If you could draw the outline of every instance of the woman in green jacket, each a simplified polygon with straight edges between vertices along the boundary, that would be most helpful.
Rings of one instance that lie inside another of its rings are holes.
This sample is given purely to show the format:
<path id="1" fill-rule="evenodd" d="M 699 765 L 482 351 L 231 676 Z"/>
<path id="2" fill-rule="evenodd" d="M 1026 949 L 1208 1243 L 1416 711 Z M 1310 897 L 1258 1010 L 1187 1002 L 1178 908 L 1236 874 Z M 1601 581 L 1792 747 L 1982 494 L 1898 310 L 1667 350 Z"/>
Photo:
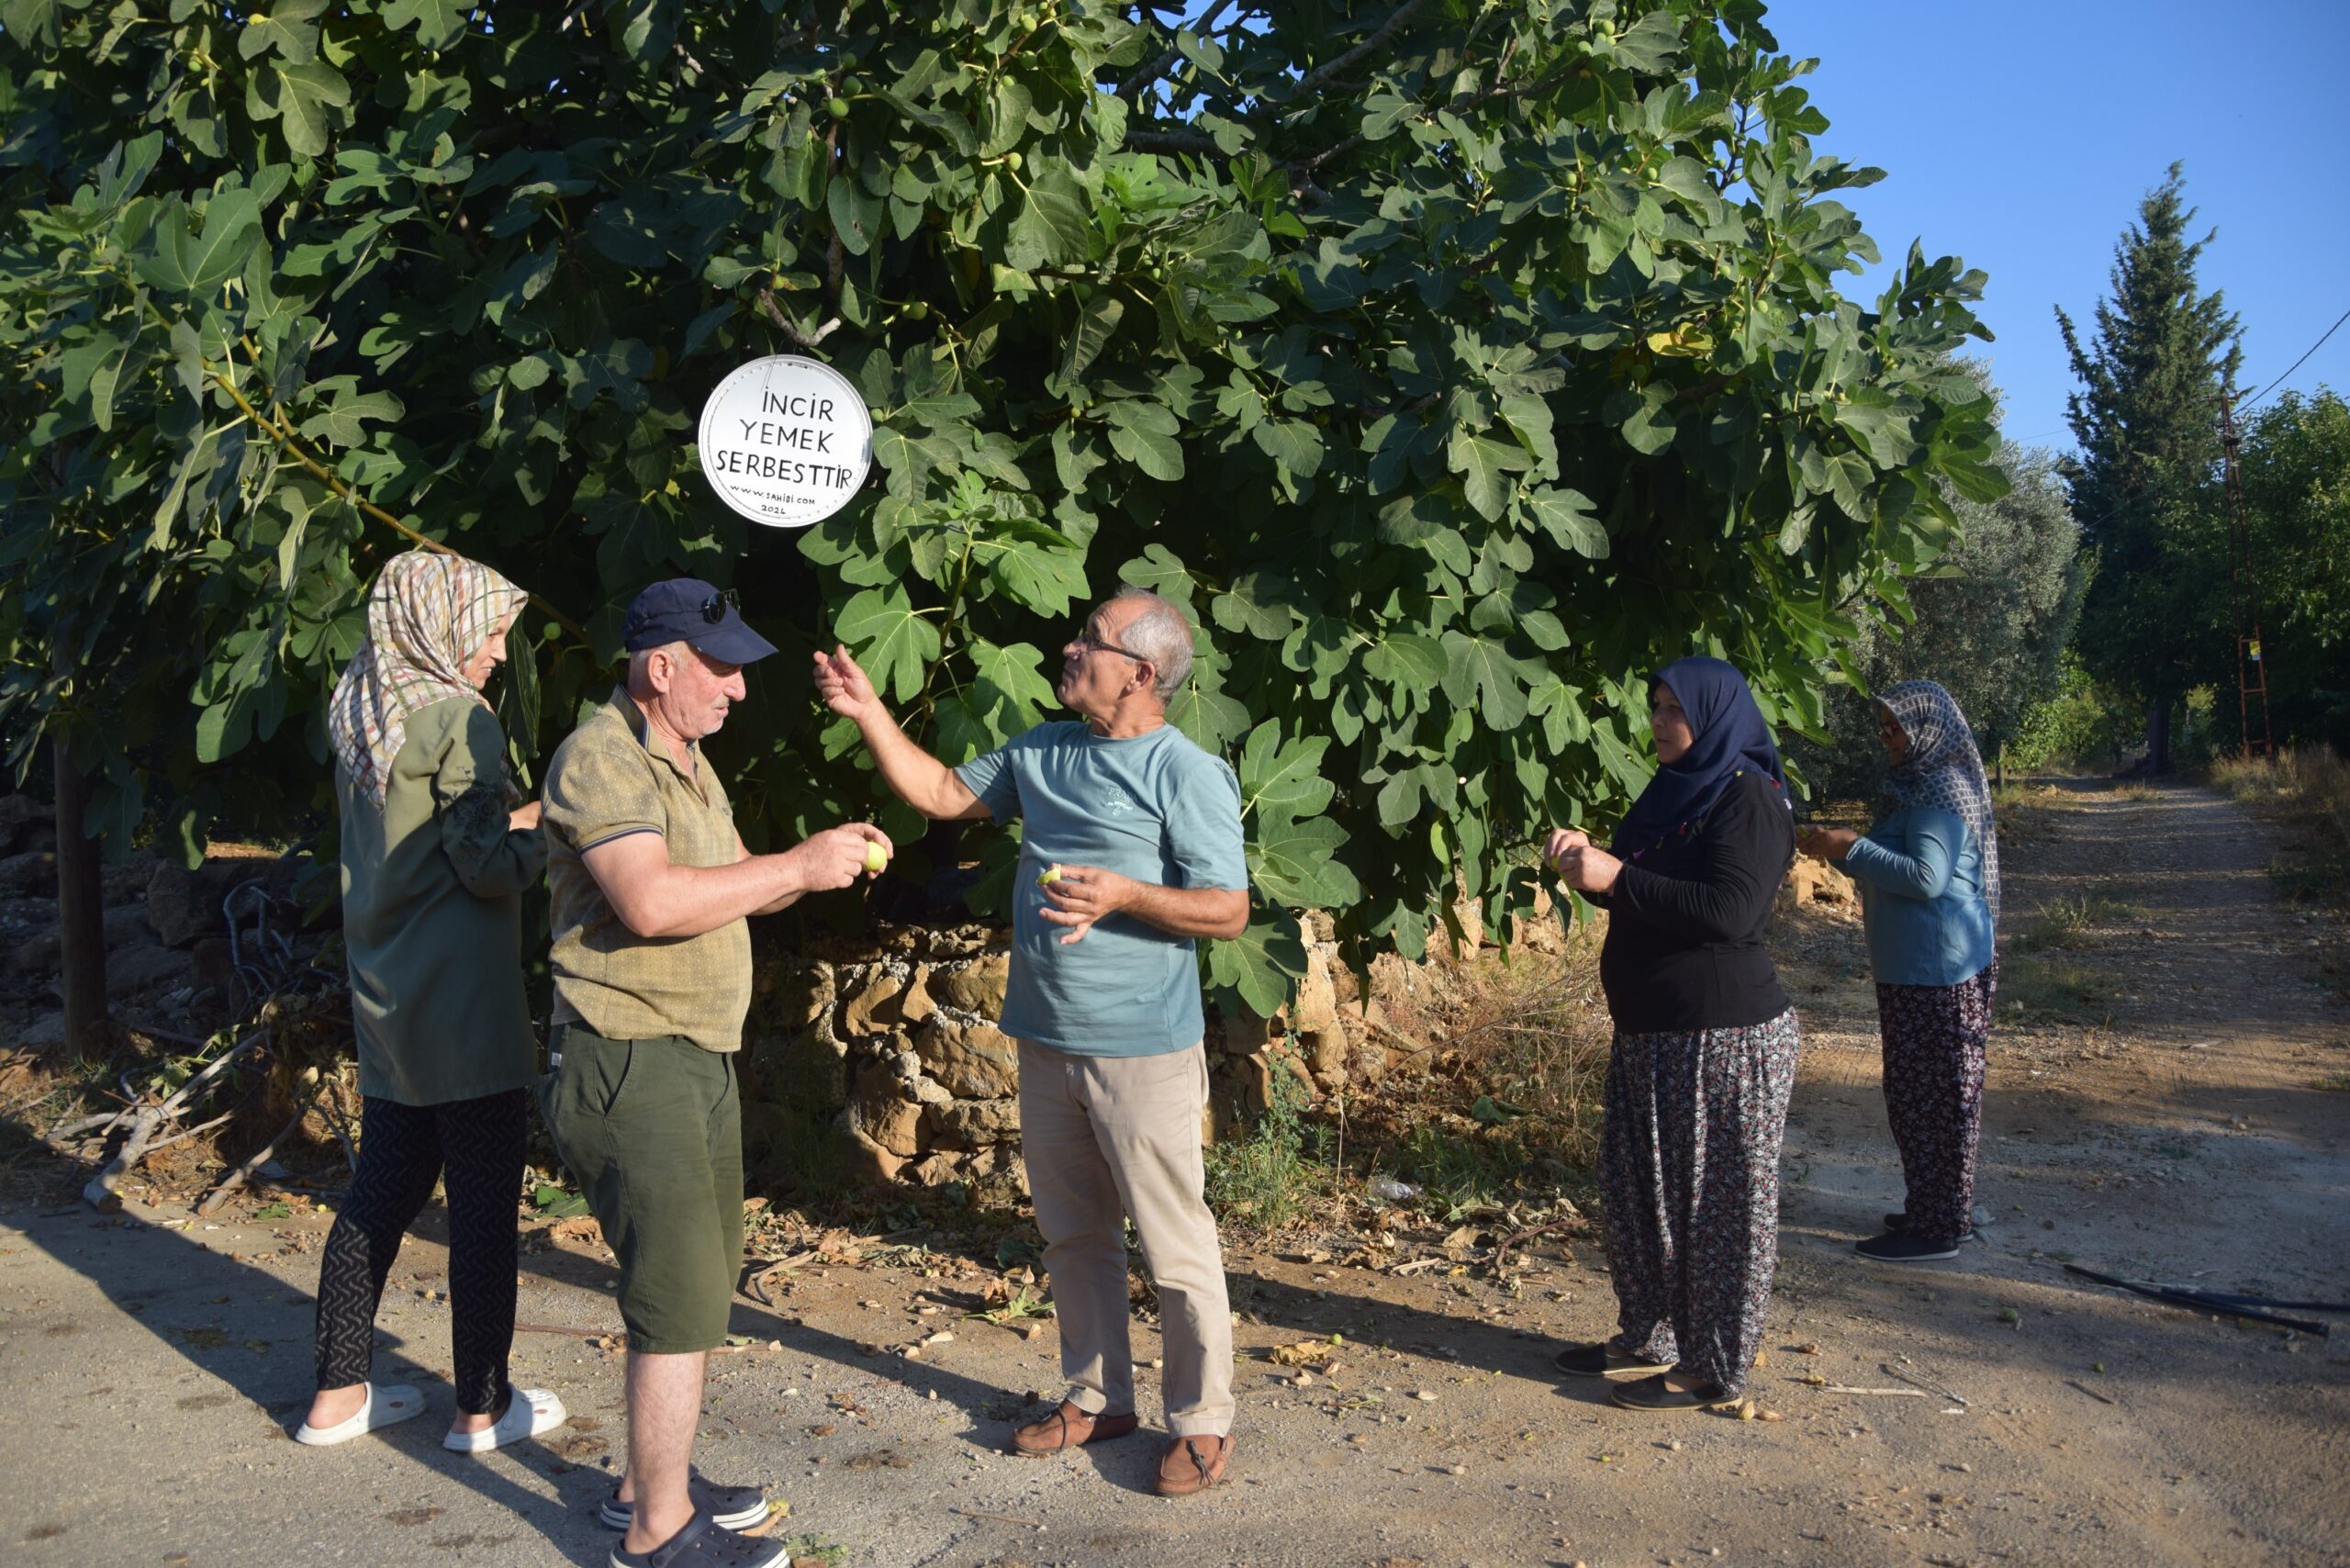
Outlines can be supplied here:
<path id="1" fill-rule="evenodd" d="M 1972 1232 L 1973 1190 L 1988 1036 L 1997 981 L 1995 930 L 2000 890 L 1998 843 L 1990 792 L 1972 731 L 1953 698 L 1939 684 L 1920 679 L 1892 686 L 1879 702 L 1880 735 L 1891 761 L 1888 783 L 1898 807 L 1863 835 L 1843 829 L 1812 829 L 1800 835 L 1799 847 L 1841 866 L 1859 884 L 1879 1005 L 1886 1109 L 1904 1170 L 1907 1195 L 1904 1210 L 1886 1216 L 1886 1232 L 1857 1243 L 1860 1255 L 1880 1262 L 1919 1263 L 1950 1260 Z"/>
<path id="2" fill-rule="evenodd" d="M 520 958 L 520 895 L 544 869 L 536 802 L 515 807 L 505 767 L 505 737 L 482 691 L 506 653 L 505 635 L 529 596 L 491 569 L 454 555 L 412 552 L 390 561 L 369 596 L 367 637 L 335 688 L 330 717 L 341 818 L 342 904 L 364 1112 L 357 1171 L 324 1248 L 317 1312 L 318 1394 L 297 1439 L 312 1445 L 338 1443 L 422 1412 L 417 1389 L 368 1382 L 375 1309 L 405 1232 L 444 1176 L 451 1226 L 450 1270 L 456 1415 L 444 1444 L 456 1451 L 483 1451 L 561 1424 L 565 1411 L 550 1392 L 513 1389 L 506 1378 L 516 1305 L 517 1203 L 525 1161 L 529 1090 L 537 1070 Z"/>

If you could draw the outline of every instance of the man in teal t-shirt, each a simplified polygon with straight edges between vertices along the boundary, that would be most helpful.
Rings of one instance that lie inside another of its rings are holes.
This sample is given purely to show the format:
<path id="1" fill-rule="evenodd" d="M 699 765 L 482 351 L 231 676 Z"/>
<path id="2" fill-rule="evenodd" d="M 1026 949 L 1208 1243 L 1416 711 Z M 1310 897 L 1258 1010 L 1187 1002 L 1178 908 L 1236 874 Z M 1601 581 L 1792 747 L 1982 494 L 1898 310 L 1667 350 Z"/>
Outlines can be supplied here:
<path id="1" fill-rule="evenodd" d="M 1249 915 L 1238 788 L 1233 770 L 1165 722 L 1166 701 L 1190 673 L 1192 630 L 1178 606 L 1132 588 L 1097 608 L 1066 647 L 1058 696 L 1080 719 L 1046 723 L 953 769 L 905 736 L 845 649 L 815 655 L 818 692 L 833 711 L 856 722 L 884 778 L 900 797 L 932 819 L 1023 819 L 1011 967 L 1002 1027 L 1018 1040 L 1023 1150 L 1056 1300 L 1069 1392 L 1058 1408 L 1013 1433 L 1013 1451 L 1041 1456 L 1136 1430 L 1123 1220 L 1132 1217 L 1160 1299 L 1166 1364 L 1162 1393 L 1171 1441 L 1159 1465 L 1158 1491 L 1189 1495 L 1223 1480 L 1232 1444 L 1231 1335 L 1220 1243 L 1205 1199 L 1199 1122 L 1208 1093 L 1195 941 L 1239 935 Z"/>

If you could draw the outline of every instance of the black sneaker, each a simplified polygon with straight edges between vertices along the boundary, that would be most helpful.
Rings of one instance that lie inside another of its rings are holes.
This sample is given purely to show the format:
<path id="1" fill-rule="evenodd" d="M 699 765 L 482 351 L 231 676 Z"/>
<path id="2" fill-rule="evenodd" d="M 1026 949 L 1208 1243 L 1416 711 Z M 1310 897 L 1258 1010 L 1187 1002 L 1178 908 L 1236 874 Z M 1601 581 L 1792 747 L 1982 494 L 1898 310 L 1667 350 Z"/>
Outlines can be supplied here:
<path id="1" fill-rule="evenodd" d="M 1625 1371 L 1649 1371 L 1668 1364 L 1620 1348 L 1612 1340 L 1570 1346 L 1553 1358 L 1554 1369 L 1568 1375 L 1600 1377 Z"/>
<path id="2" fill-rule="evenodd" d="M 747 1537 L 719 1526 L 708 1513 L 698 1509 L 687 1526 L 667 1540 L 646 1552 L 635 1553 L 615 1546 L 609 1558 L 610 1568 L 789 1568 L 789 1551 L 780 1542 Z"/>
<path id="3" fill-rule="evenodd" d="M 762 1488 L 755 1486 L 724 1486 L 710 1482 L 695 1468 L 689 1470 L 688 1499 L 697 1511 L 709 1514 L 716 1524 L 727 1529 L 740 1531 L 753 1528 L 766 1521 L 771 1509 Z M 603 1502 L 599 1514 L 600 1522 L 610 1529 L 626 1531 L 633 1521 L 633 1503 L 621 1500 L 616 1494 Z"/>
<path id="4" fill-rule="evenodd" d="M 1890 1232 L 1856 1243 L 1854 1249 L 1858 1254 L 1872 1260 L 1906 1264 L 1944 1260 L 1956 1259 L 1958 1243 L 1954 1240 L 1937 1241 L 1905 1232 Z"/>
<path id="5" fill-rule="evenodd" d="M 1891 1233 L 1902 1233 L 1908 1229 L 1908 1216 L 1906 1212 L 1895 1212 L 1886 1214 L 1881 1216 L 1883 1230 Z"/>

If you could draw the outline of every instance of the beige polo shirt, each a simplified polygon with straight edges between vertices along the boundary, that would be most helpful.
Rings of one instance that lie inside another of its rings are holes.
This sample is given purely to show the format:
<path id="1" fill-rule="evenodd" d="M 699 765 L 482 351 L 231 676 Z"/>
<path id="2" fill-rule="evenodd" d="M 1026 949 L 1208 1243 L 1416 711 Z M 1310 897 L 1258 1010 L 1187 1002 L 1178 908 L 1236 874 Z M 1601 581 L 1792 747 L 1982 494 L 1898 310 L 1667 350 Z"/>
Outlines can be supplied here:
<path id="1" fill-rule="evenodd" d="M 543 793 L 555 994 L 554 1023 L 576 1022 L 611 1040 L 680 1036 L 712 1052 L 737 1050 L 753 986 L 747 921 L 739 919 L 695 937 L 642 938 L 624 926 L 580 857 L 585 851 L 634 833 L 662 835 L 673 866 L 712 867 L 733 864 L 741 856 L 730 802 L 698 745 L 691 748 L 691 770 L 682 769 L 626 691 L 618 690 L 559 746 L 546 772 Z"/>

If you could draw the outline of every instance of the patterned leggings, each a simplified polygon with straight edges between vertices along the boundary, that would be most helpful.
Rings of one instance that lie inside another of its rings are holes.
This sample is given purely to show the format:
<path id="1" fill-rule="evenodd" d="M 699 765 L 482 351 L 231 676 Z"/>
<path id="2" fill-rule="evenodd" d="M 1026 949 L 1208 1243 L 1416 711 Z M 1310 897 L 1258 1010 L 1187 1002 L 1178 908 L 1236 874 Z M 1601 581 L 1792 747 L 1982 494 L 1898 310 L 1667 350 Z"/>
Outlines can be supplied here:
<path id="1" fill-rule="evenodd" d="M 1883 1079 L 1888 1118 L 1901 1158 L 1907 1188 L 1905 1228 L 1908 1233 L 1935 1242 L 1953 1239 L 1972 1232 L 1973 1191 L 1987 1041 L 1997 982 L 1997 960 L 1985 969 L 1957 985 L 1942 987 L 1879 984 L 1877 988 L 1883 1050 Z"/>
<path id="2" fill-rule="evenodd" d="M 450 1281 L 456 1406 L 464 1415 L 496 1414 L 505 1403 L 516 1304 L 517 1261 L 516 1206 L 526 1157 L 529 1092 L 519 1090 L 420 1108 L 373 1096 L 364 1100 L 363 1136 L 355 1178 L 323 1249 L 315 1343 L 318 1386 L 325 1390 L 365 1382 L 371 1365 L 375 1318 L 386 1280 L 408 1228 L 428 1200 L 444 1168 L 451 1225 Z"/>
<path id="3" fill-rule="evenodd" d="M 1742 1389 L 1760 1339 L 1775 1268 L 1779 1159 L 1800 1037 L 1793 1009 L 1762 1025 L 1686 1033 L 1617 1034 L 1605 1089 L 1605 1115 L 1598 1170 L 1612 1282 L 1620 1305 L 1618 1346 L 1671 1364 L 1683 1375 L 1734 1392 Z"/>

